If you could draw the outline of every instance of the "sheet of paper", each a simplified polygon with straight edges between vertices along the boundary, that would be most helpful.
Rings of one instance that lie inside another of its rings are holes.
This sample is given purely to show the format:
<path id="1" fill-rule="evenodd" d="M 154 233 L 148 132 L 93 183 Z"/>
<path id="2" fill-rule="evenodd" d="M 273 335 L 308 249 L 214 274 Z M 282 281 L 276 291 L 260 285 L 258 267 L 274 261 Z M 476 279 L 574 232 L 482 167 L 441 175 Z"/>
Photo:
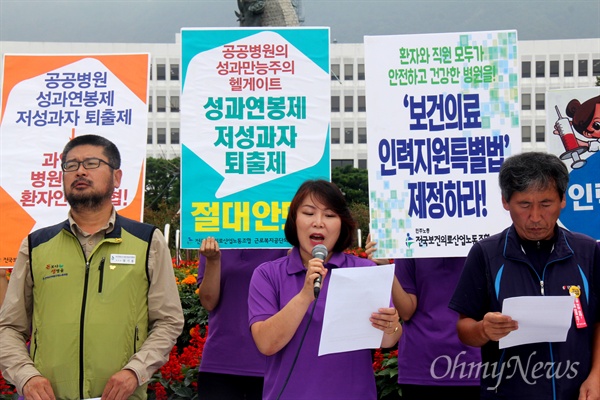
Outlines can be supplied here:
<path id="1" fill-rule="evenodd" d="M 573 317 L 574 297 L 570 296 L 525 296 L 504 299 L 502 313 L 517 321 L 519 328 L 498 341 L 500 349 L 523 344 L 542 342 L 565 342 Z"/>
<path id="2" fill-rule="evenodd" d="M 391 291 L 394 273 L 394 264 L 378 266 L 336 269 L 331 270 L 331 275 L 328 289 L 318 356 L 354 350 L 380 347 L 382 339 L 383 332 L 371 326 L 369 319 L 372 313 L 383 307 L 390 307 Z"/>

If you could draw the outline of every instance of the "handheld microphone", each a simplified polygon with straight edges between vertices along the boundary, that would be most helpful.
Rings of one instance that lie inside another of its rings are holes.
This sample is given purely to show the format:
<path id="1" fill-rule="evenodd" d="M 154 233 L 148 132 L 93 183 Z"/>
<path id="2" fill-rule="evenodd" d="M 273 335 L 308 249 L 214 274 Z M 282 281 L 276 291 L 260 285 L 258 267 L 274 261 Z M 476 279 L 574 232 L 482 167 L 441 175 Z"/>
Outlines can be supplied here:
<path id="1" fill-rule="evenodd" d="M 317 244 L 312 250 L 312 254 L 313 258 L 318 258 L 324 261 L 328 255 L 328 251 L 325 245 L 321 244 Z M 321 274 L 315 279 L 314 284 L 314 295 L 315 299 L 318 298 L 320 291 L 322 279 Z"/>

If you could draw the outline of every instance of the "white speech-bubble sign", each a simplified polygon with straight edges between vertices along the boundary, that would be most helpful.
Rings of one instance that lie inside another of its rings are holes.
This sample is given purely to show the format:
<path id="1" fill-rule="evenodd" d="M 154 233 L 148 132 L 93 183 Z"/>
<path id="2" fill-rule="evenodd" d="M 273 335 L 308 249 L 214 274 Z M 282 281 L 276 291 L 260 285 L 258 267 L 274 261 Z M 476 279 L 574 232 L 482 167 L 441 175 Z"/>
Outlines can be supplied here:
<path id="1" fill-rule="evenodd" d="M 121 169 L 128 172 L 123 175 L 120 188 L 128 190 L 128 200 L 135 197 L 145 156 L 144 150 L 147 121 L 147 105 L 139 98 L 99 60 L 89 57 L 23 81 L 15 85 L 9 94 L 1 126 L 2 135 L 1 144 L 2 171 L 0 177 L 2 188 L 18 203 L 24 191 L 36 189 L 32 185 L 32 174 L 38 171 L 60 171 L 60 164 L 56 168 L 40 166 L 45 154 L 55 152 L 60 154 L 75 129 L 75 136 L 86 134 L 97 134 L 110 140 L 120 149 L 122 160 Z M 114 91 L 114 106 L 110 107 L 104 104 L 95 108 L 71 107 L 67 104 L 55 104 L 42 109 L 38 105 L 36 99 L 43 92 L 48 92 L 46 85 L 47 73 L 99 72 L 107 74 L 107 87 L 101 91 Z M 37 110 L 58 113 L 76 109 L 80 112 L 78 123 L 50 124 L 43 126 L 28 125 L 19 121 L 19 111 L 31 110 L 34 114 Z M 62 207 L 52 206 L 41 202 L 23 209 L 36 221 L 33 230 L 46 225 L 60 222 L 66 218 L 66 205 Z M 106 108 L 122 110 L 131 109 L 131 124 L 98 125 L 86 122 L 86 112 Z M 62 185 L 52 189 L 62 193 Z"/>
<path id="2" fill-rule="evenodd" d="M 216 194 L 218 199 L 281 177 L 280 173 L 267 171 L 263 174 L 231 174 L 226 172 L 225 152 L 229 150 L 223 146 L 215 146 L 218 136 L 216 126 L 232 126 L 235 132 L 241 126 L 273 125 L 280 126 L 294 126 L 297 134 L 294 149 L 284 145 L 278 146 L 273 150 L 286 152 L 286 174 L 291 174 L 315 165 L 322 157 L 328 130 L 329 120 L 323 110 L 329 108 L 329 94 L 323 95 L 323 80 L 329 81 L 328 73 L 276 32 L 263 31 L 228 44 L 259 45 L 264 43 L 288 45 L 288 60 L 294 60 L 294 73 L 281 73 L 260 76 L 275 76 L 281 79 L 281 89 L 268 91 L 263 89 L 232 92 L 230 84 L 231 75 L 219 75 L 216 67 L 223 59 L 222 46 L 198 54 L 189 62 L 181 104 L 182 128 L 194 134 L 193 140 L 186 140 L 186 146 L 221 175 L 224 179 Z M 204 106 L 210 97 L 214 98 L 239 97 L 306 97 L 306 118 L 285 117 L 280 120 L 221 119 L 216 121 L 208 120 Z M 235 151 L 246 153 L 258 150 L 256 148 L 244 149 L 237 148 Z"/>

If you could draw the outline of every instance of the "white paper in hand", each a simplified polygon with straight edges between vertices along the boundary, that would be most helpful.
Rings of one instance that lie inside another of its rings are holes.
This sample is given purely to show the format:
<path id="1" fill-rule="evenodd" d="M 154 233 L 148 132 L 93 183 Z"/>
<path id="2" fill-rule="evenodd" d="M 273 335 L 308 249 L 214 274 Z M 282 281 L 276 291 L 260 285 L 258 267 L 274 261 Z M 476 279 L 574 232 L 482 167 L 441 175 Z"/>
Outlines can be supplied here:
<path id="1" fill-rule="evenodd" d="M 383 332 L 371 326 L 369 319 L 372 313 L 383 307 L 390 307 L 391 291 L 394 274 L 394 264 L 380 266 L 333 269 L 331 273 L 324 313 L 324 319 L 319 348 L 319 356 L 328 354 L 365 349 L 380 348 Z"/>
<path id="2" fill-rule="evenodd" d="M 571 296 L 523 296 L 504 299 L 502 314 L 507 315 L 518 322 L 518 328 L 499 340 L 499 348 L 501 349 L 523 344 L 543 342 L 565 342 L 571 325 L 575 298 Z"/>

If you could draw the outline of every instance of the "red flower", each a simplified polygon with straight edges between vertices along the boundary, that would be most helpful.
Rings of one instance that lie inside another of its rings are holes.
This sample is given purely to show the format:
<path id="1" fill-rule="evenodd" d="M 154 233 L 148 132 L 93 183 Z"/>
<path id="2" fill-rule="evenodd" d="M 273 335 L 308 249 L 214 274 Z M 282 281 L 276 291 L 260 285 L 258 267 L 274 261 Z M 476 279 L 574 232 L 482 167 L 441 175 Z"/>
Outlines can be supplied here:
<path id="1" fill-rule="evenodd" d="M 381 349 L 377 349 L 373 357 L 374 362 L 373 363 L 373 370 L 376 372 L 382 370 L 382 363 L 384 359 L 382 352 L 381 354 Z"/>
<path id="2" fill-rule="evenodd" d="M 198 367 L 202 354 L 203 349 L 206 339 L 200 336 L 200 329 L 198 325 L 196 327 L 192 328 L 190 332 L 191 336 L 190 344 L 184 348 L 182 353 L 179 358 L 180 364 L 190 367 Z"/>
<path id="3" fill-rule="evenodd" d="M 160 368 L 160 372 L 163 378 L 168 381 L 175 380 L 183 380 L 183 376 L 181 372 L 181 365 L 178 359 L 178 354 L 176 346 L 174 346 L 170 353 L 169 358 L 166 364 L 165 364 Z"/>
<path id="4" fill-rule="evenodd" d="M 160 382 L 156 382 L 149 385 L 148 388 L 149 391 L 154 391 L 156 400 L 167 400 L 168 396 L 166 390 L 161 384 Z"/>
<path id="5" fill-rule="evenodd" d="M 200 334 L 200 327 L 197 325 L 190 330 L 191 338 L 189 344 L 179 353 L 177 346 L 174 346 L 170 353 L 168 361 L 159 371 L 154 377 L 157 381 L 149 385 L 149 391 L 154 392 L 156 400 L 168 399 L 173 392 L 176 392 L 177 388 L 186 385 L 192 388 L 195 394 L 197 387 L 197 380 L 190 381 L 190 377 L 197 373 L 197 369 L 201 359 L 204 346 L 208 332 L 208 326 L 205 327 L 206 333 L 203 338 Z"/>
<path id="6" fill-rule="evenodd" d="M 0 396 L 8 395 L 12 395 L 16 393 L 16 391 L 15 387 L 11 385 L 5 380 L 0 371 Z"/>

